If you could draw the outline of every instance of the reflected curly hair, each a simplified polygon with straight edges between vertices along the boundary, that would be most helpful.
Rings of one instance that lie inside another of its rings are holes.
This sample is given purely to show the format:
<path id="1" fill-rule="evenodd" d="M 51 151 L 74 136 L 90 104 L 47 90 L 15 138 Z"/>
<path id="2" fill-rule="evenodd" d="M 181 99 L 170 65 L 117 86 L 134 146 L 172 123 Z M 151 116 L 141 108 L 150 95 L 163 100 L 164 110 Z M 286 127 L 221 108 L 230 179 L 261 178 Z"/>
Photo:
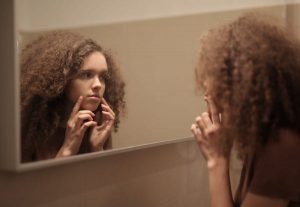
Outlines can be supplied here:
<path id="1" fill-rule="evenodd" d="M 106 87 L 104 97 L 115 113 L 114 129 L 117 131 L 120 121 L 120 114 L 125 110 L 124 91 L 125 84 L 122 80 L 119 69 L 109 52 L 105 51 L 93 40 L 72 32 L 62 31 L 56 31 L 43 34 L 29 44 L 22 50 L 21 63 L 21 107 L 22 159 L 26 153 L 36 150 L 35 149 L 42 143 L 55 133 L 59 125 L 64 118 L 62 115 L 65 109 L 62 107 L 65 99 L 65 88 L 77 73 L 82 65 L 85 58 L 90 54 L 96 51 L 100 52 L 105 56 L 108 67 L 108 76 L 105 81 Z"/>
<path id="2" fill-rule="evenodd" d="M 201 40 L 201 45 L 199 61 L 195 71 L 197 85 L 199 89 L 205 89 L 205 81 L 209 82 L 209 94 L 222 114 L 222 133 L 224 137 L 223 142 L 224 152 L 228 153 L 233 142 L 238 150 L 239 157 L 242 158 L 248 153 L 254 152 L 257 147 L 263 147 L 271 139 L 277 139 L 276 134 L 277 130 L 281 128 L 288 128 L 299 133 L 300 126 L 300 43 L 295 39 L 287 34 L 282 27 L 271 24 L 262 16 L 255 14 L 248 14 L 229 24 L 209 31 Z"/>

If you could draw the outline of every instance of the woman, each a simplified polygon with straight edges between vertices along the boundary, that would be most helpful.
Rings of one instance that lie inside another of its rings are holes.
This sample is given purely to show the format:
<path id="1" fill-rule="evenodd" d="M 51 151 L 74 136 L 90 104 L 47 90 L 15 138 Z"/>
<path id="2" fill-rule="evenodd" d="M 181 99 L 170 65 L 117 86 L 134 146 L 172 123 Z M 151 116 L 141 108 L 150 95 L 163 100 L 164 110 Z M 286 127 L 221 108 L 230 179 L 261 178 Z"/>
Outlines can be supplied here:
<path id="1" fill-rule="evenodd" d="M 113 127 L 116 132 L 120 121 L 120 114 L 123 110 L 125 106 L 124 97 L 124 83 L 120 75 L 119 69 L 116 65 L 111 55 L 105 51 L 93 40 L 74 33 L 59 31 L 44 34 L 26 46 L 22 51 L 21 70 L 21 106 L 22 162 L 26 162 L 54 158 L 70 156 L 80 153 L 99 151 L 111 147 L 111 132 Z"/>
<path id="2" fill-rule="evenodd" d="M 227 25 L 210 31 L 202 39 L 200 56 L 196 74 L 197 85 L 205 91 L 205 99 L 208 105 L 208 111 L 197 117 L 195 123 L 190 127 L 207 162 L 211 200 L 211 206 L 233 207 L 234 206 L 251 207 L 300 206 L 300 200 L 300 52 L 300 43 L 288 35 L 280 28 L 259 19 L 252 15 L 246 15 Z M 234 200 L 232 197 L 229 174 L 229 159 L 232 146 L 235 146 L 241 159 L 244 163 L 240 183 Z"/>

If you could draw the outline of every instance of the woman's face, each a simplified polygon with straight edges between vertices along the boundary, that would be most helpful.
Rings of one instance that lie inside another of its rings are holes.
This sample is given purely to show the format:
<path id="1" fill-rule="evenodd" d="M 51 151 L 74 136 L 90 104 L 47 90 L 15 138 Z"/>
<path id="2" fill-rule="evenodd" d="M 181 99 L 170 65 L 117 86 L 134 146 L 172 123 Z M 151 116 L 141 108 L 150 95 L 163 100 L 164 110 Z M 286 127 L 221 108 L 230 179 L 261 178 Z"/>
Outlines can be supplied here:
<path id="1" fill-rule="evenodd" d="M 71 101 L 74 106 L 80 96 L 83 96 L 83 100 L 82 102 L 81 109 L 95 111 L 98 107 L 102 100 L 105 89 L 105 76 L 107 75 L 108 69 L 106 59 L 102 53 L 96 51 L 87 56 L 84 60 L 82 66 L 75 77 L 70 83 L 66 91 L 67 98 Z"/>

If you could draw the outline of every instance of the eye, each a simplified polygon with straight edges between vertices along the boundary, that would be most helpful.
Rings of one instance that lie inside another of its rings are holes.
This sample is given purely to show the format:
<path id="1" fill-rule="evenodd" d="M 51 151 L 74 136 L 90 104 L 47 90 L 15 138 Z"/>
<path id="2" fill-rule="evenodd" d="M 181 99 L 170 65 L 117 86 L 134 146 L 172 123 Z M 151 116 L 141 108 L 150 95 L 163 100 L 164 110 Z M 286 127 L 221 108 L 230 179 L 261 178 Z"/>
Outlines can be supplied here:
<path id="1" fill-rule="evenodd" d="M 94 75 L 92 72 L 88 71 L 84 71 L 84 72 L 79 73 L 79 78 L 85 79 L 89 79 L 93 78 L 93 74 Z"/>
<path id="2" fill-rule="evenodd" d="M 100 75 L 99 74 L 99 78 L 101 81 L 105 81 L 109 79 L 109 74 L 108 73 L 105 73 Z"/>

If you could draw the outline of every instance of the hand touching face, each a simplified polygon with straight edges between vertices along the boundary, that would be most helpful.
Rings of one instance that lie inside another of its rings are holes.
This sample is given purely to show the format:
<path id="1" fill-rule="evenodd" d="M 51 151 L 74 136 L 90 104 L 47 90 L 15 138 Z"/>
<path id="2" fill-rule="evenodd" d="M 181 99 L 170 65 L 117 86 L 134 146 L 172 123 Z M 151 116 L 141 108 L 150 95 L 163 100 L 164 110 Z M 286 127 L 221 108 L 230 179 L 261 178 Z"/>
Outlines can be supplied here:
<path id="1" fill-rule="evenodd" d="M 76 76 L 70 83 L 66 91 L 67 97 L 72 103 L 75 103 L 79 97 L 79 96 L 83 96 L 83 100 L 81 105 L 81 109 L 89 110 L 94 112 L 99 106 L 103 97 L 105 90 L 105 80 L 107 75 L 108 69 L 107 63 L 105 58 L 103 54 L 97 51 L 87 56 L 84 60 L 81 68 Z"/>
<path id="2" fill-rule="evenodd" d="M 80 110 L 82 104 L 83 98 L 84 97 L 80 96 L 77 101 L 73 109 L 67 122 L 67 123 L 64 140 L 62 147 L 59 150 L 56 156 L 57 157 L 64 157 L 73 155 L 77 154 L 79 150 L 82 143 L 83 138 L 88 128 L 97 125 L 97 121 L 94 121 L 95 114 L 89 110 Z"/>
<path id="3" fill-rule="evenodd" d="M 114 123 L 115 118 L 115 114 L 108 104 L 104 98 L 103 97 L 101 104 L 102 111 L 100 112 L 101 111 L 96 112 L 95 119 L 96 122 L 101 124 L 99 125 L 92 126 L 90 137 L 90 147 L 91 151 L 98 151 L 103 150 L 103 147 L 106 141 L 111 135 L 112 130 Z"/>
<path id="4" fill-rule="evenodd" d="M 94 152 L 103 150 L 103 146 L 107 140 L 111 135 L 112 130 L 115 118 L 115 115 L 113 111 L 103 97 L 101 102 L 101 106 L 102 110 L 96 112 L 96 114 L 89 110 L 80 110 L 82 104 L 83 98 L 81 95 L 73 108 L 73 109 L 67 122 L 66 130 L 64 139 L 64 143 L 57 153 L 56 157 L 64 157 L 73 155 L 78 154 L 79 150 L 88 128 L 91 128 L 90 133 L 88 138 L 90 145 L 90 151 Z"/>
<path id="5" fill-rule="evenodd" d="M 220 135 L 221 123 L 220 115 L 213 101 L 208 97 L 206 97 L 207 105 L 207 112 L 203 112 L 200 116 L 196 117 L 195 123 L 191 125 L 191 130 L 196 140 L 203 155 L 207 162 L 208 167 L 212 167 L 220 160 L 227 160 L 227 157 L 225 156 L 221 147 L 221 139 Z"/>

